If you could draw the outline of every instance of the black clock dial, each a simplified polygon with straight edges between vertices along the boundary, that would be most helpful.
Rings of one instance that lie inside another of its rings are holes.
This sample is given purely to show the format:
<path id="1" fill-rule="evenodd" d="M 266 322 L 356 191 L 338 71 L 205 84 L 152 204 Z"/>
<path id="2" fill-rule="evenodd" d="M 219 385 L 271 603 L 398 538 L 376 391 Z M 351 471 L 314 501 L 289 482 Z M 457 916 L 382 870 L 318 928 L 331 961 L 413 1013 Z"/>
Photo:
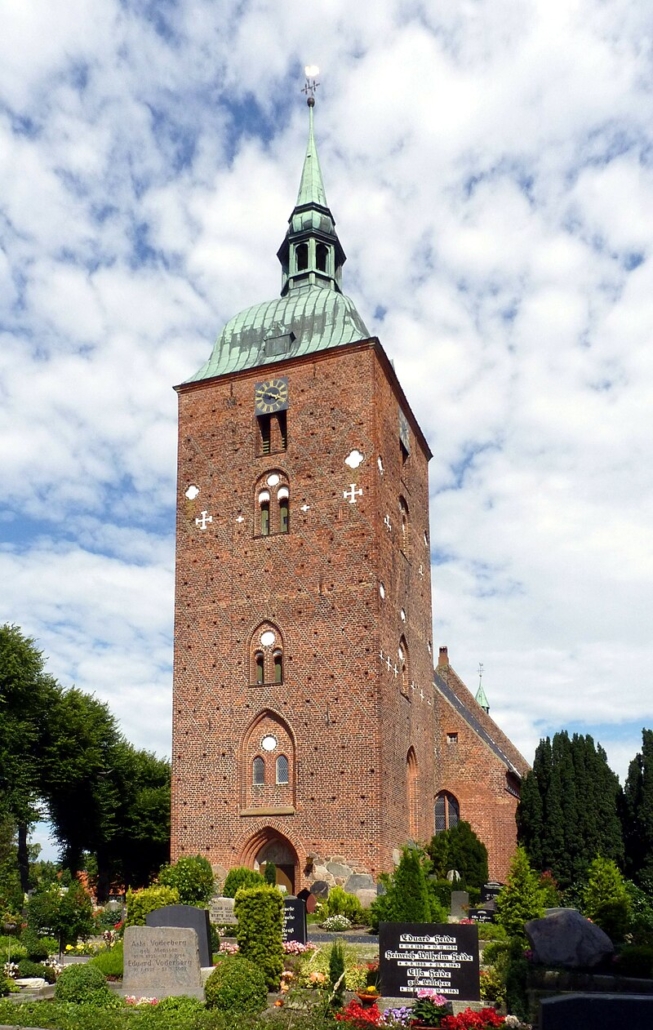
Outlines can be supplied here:
<path id="1" fill-rule="evenodd" d="M 255 409 L 257 414 L 267 414 L 287 409 L 288 405 L 288 381 L 286 377 L 279 377 L 255 385 Z"/>

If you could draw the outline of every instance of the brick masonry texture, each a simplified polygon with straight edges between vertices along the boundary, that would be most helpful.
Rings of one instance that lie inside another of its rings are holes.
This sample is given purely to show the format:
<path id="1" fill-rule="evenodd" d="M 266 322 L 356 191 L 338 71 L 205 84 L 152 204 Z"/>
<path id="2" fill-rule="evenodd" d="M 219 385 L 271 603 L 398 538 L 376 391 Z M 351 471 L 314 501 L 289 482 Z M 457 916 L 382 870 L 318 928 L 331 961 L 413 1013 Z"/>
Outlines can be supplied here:
<path id="1" fill-rule="evenodd" d="M 461 723 L 457 765 L 440 743 L 451 716 L 433 685 L 428 510 L 428 449 L 379 341 L 374 339 L 179 387 L 179 426 L 173 737 L 172 857 L 203 853 L 218 871 L 253 862 L 267 845 L 290 857 L 296 890 L 312 882 L 314 856 L 337 856 L 349 870 L 374 874 L 391 869 L 398 849 L 407 839 L 428 840 L 434 831 L 434 801 L 440 788 L 460 796 L 461 816 L 480 829 L 493 857 L 493 872 L 499 876 L 514 842 L 514 798 L 505 792 L 505 767 L 484 744 L 480 748 Z M 276 419 L 272 417 L 269 454 L 264 454 L 254 408 L 255 384 L 277 376 L 288 376 L 287 447 Z M 277 491 L 281 485 L 289 492 L 289 532 L 283 532 Z M 260 491 L 269 493 L 269 535 L 261 535 Z M 399 410 L 409 423 L 409 455 L 399 444 Z M 277 783 L 277 757 L 288 759 L 288 782 Z M 253 759 L 264 759 L 264 783 L 253 783 Z M 355 450 L 364 457 L 356 468 L 344 461 Z M 273 751 L 261 747 L 265 736 L 276 738 Z M 282 682 L 276 682 L 275 653 L 282 666 Z M 200 490 L 193 499 L 185 495 L 191 485 Z"/>

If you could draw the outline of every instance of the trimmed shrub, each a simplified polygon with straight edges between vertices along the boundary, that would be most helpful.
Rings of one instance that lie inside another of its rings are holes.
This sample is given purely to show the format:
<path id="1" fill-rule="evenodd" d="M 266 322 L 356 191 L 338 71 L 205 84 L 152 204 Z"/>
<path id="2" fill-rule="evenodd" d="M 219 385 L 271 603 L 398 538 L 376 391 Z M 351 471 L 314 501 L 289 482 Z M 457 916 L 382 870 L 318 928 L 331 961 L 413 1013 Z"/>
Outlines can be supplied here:
<path id="1" fill-rule="evenodd" d="M 210 975 L 205 985 L 206 1004 L 209 1009 L 216 1008 L 234 1015 L 241 1013 L 260 1013 L 267 1005 L 267 987 L 265 975 L 262 969 L 253 962 L 239 955 L 227 956 L 221 960 Z"/>
<path id="2" fill-rule="evenodd" d="M 34 977 L 40 977 L 44 979 L 49 983 L 54 983 L 56 979 L 56 975 L 53 968 L 49 966 L 45 966 L 29 959 L 22 959 L 17 964 L 19 977 L 23 978 Z"/>
<path id="3" fill-rule="evenodd" d="M 174 865 L 163 866 L 158 877 L 159 883 L 165 886 L 178 889 L 180 904 L 195 906 L 204 906 L 212 896 L 214 889 L 214 880 L 211 865 L 205 857 L 198 855 L 181 857 Z"/>
<path id="4" fill-rule="evenodd" d="M 54 954 L 59 950 L 55 940 L 54 947 L 50 952 L 50 944 L 52 939 L 40 938 L 28 930 L 22 937 L 22 942 L 25 946 L 27 950 L 27 958 L 34 962 L 41 962 L 48 958 L 50 954 Z"/>
<path id="5" fill-rule="evenodd" d="M 456 870 L 460 876 L 459 889 L 481 888 L 488 878 L 488 854 L 485 846 L 475 833 L 468 822 L 460 820 L 455 826 L 434 836 L 426 847 L 433 864 L 434 873 L 443 880 L 450 870 Z"/>
<path id="6" fill-rule="evenodd" d="M 145 925 L 147 914 L 159 908 L 180 903 L 179 891 L 174 887 L 156 885 L 137 891 L 127 890 L 127 916 L 125 920 L 125 926 L 136 925 Z"/>
<path id="7" fill-rule="evenodd" d="M 282 894 L 276 889 L 264 883 L 261 887 L 241 888 L 236 895 L 234 911 L 238 920 L 237 939 L 241 955 L 255 963 L 263 972 L 269 991 L 278 989 L 284 958 L 282 935 L 284 906 Z"/>
<path id="8" fill-rule="evenodd" d="M 223 888 L 223 896 L 235 898 L 237 891 L 242 888 L 261 886 L 265 883 L 264 877 L 259 873 L 247 867 L 234 867 L 229 872 L 225 880 Z"/>
<path id="9" fill-rule="evenodd" d="M 121 978 L 123 975 L 124 954 L 123 941 L 119 940 L 110 949 L 100 952 L 89 961 L 89 965 L 94 965 L 107 977 Z"/>
<path id="10" fill-rule="evenodd" d="M 330 889 L 326 902 L 327 916 L 341 915 L 345 916 L 351 923 L 358 924 L 364 921 L 363 909 L 361 903 L 356 895 L 347 892 L 340 886 L 335 886 Z"/>
<path id="11" fill-rule="evenodd" d="M 117 1000 L 108 987 L 105 976 L 95 967 L 89 963 L 85 964 L 72 965 L 65 968 L 57 979 L 55 987 L 55 997 L 58 1001 L 78 1003 L 90 1003 L 98 1007 L 102 1007 L 114 1004 Z"/>

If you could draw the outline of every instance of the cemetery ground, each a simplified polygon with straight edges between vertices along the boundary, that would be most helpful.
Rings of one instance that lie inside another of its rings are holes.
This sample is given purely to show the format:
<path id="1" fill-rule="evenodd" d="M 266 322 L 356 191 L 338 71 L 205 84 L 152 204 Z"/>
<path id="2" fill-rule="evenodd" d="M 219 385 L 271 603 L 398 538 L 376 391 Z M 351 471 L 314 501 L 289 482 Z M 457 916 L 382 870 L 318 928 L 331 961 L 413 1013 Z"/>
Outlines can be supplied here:
<path id="1" fill-rule="evenodd" d="M 627 883 L 612 860 L 596 858 L 573 896 L 562 894 L 551 876 L 534 871 L 524 850 L 517 849 L 506 885 L 474 881 L 469 871 L 456 883 L 441 877 L 428 850 L 407 845 L 395 873 L 382 877 L 378 898 L 364 911 L 357 897 L 334 885 L 318 901 L 306 891 L 299 898 L 286 897 L 276 886 L 271 864 L 262 873 L 243 868 L 232 870 L 217 891 L 207 859 L 190 856 L 162 869 L 148 888 L 127 892 L 125 908 L 119 899 L 95 911 L 79 878 L 58 879 L 35 890 L 20 917 L 4 911 L 0 950 L 5 963 L 0 1002 L 0 1029 L 11 1026 L 51 1030 L 320 1030 L 412 1027 L 416 1030 L 489 1030 L 493 1027 L 536 1027 L 540 1030 L 649 1030 L 653 1023 L 653 910 L 645 890 Z M 32 991 L 36 978 L 49 984 Z"/>

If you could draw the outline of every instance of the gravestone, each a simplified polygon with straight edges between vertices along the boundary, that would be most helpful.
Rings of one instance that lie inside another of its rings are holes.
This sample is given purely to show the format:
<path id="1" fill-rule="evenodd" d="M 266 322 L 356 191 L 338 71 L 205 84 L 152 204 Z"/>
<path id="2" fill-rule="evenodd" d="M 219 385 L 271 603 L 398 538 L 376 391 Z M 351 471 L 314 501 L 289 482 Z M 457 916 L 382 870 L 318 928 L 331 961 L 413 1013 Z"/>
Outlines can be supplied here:
<path id="1" fill-rule="evenodd" d="M 379 929 L 379 974 L 383 993 L 387 998 L 415 997 L 420 988 L 433 988 L 449 999 L 476 1001 L 480 1000 L 480 987 L 478 931 L 476 926 L 467 924 L 423 924 L 381 923 Z"/>
<path id="2" fill-rule="evenodd" d="M 284 942 L 289 941 L 296 941 L 302 944 L 307 944 L 307 932 L 306 905 L 304 899 L 290 895 L 284 896 L 284 921 L 282 934 Z"/>
<path id="3" fill-rule="evenodd" d="M 468 911 L 468 916 L 474 923 L 494 923 L 495 921 L 496 912 L 494 908 L 484 907 L 477 908 L 470 908 Z"/>
<path id="4" fill-rule="evenodd" d="M 204 993 L 202 985 L 200 961 L 197 935 L 194 929 L 188 928 L 141 926 L 129 926 L 124 931 L 124 968 L 122 994 L 127 995 L 155 997 L 159 998 L 174 995 L 186 995 L 203 999 Z"/>
<path id="5" fill-rule="evenodd" d="M 457 919 L 465 918 L 467 915 L 467 911 L 469 904 L 469 896 L 467 891 L 461 891 L 452 891 L 451 896 L 451 916 Z"/>
<path id="6" fill-rule="evenodd" d="M 197 937 L 201 966 L 207 967 L 212 965 L 212 957 L 209 915 L 208 910 L 184 905 L 171 905 L 154 910 L 146 915 L 146 925 L 154 927 L 170 927 L 189 928 L 195 930 Z"/>
<path id="7" fill-rule="evenodd" d="M 234 912 L 235 899 L 230 897 L 214 896 L 209 900 L 209 913 L 211 922 L 218 925 L 237 925 L 237 919 Z"/>
<path id="8" fill-rule="evenodd" d="M 494 901 L 500 892 L 504 885 L 495 881 L 490 881 L 482 886 L 481 891 L 481 901 L 483 904 L 489 901 Z"/>
<path id="9" fill-rule="evenodd" d="M 629 995 L 596 993 L 559 996 L 540 1000 L 540 1030 L 627 1030 L 650 1030 L 653 1025 L 653 995 Z"/>
<path id="10" fill-rule="evenodd" d="M 297 897 L 303 900 L 305 904 L 307 914 L 313 914 L 316 910 L 318 902 L 316 896 L 307 888 L 303 888 L 300 892 L 299 890 Z"/>

